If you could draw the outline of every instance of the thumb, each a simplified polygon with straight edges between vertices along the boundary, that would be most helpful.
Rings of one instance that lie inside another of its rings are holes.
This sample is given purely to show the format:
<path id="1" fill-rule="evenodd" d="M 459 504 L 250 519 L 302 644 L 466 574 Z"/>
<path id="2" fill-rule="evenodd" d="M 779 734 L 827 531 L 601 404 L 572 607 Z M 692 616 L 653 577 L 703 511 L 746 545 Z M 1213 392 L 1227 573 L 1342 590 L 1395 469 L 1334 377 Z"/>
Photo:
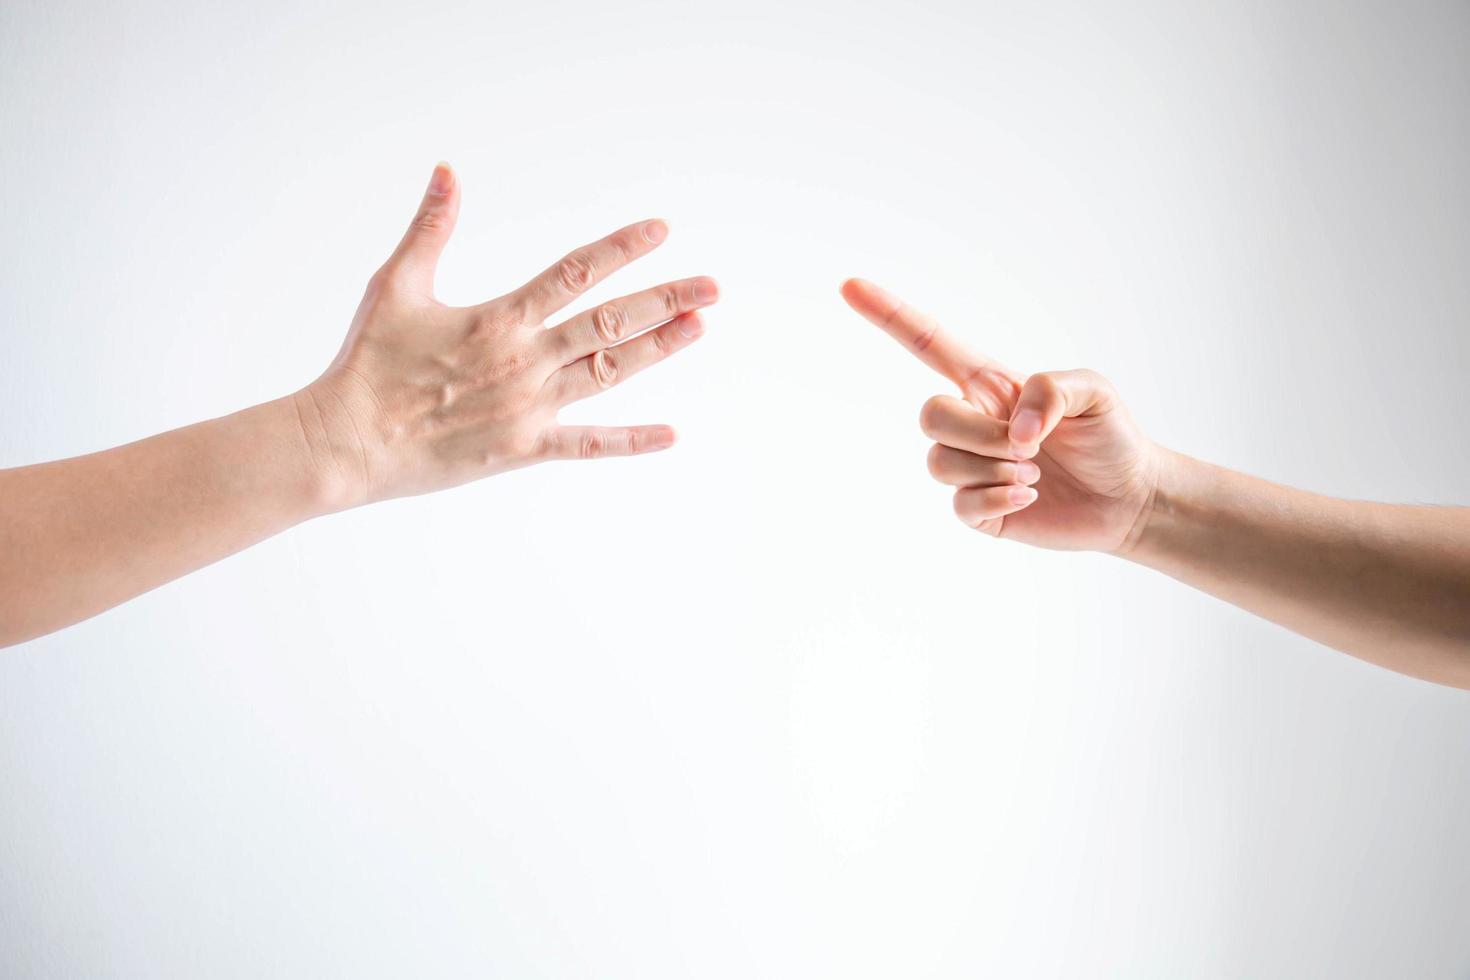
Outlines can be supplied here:
<path id="1" fill-rule="evenodd" d="M 1024 382 L 1012 413 L 1009 424 L 1009 439 L 1012 452 L 1017 459 L 1029 459 L 1039 452 L 1041 443 L 1050 435 L 1062 419 L 1102 414 L 1114 407 L 1116 396 L 1110 383 L 1096 372 L 1083 369 L 1033 374 Z"/>
<path id="2" fill-rule="evenodd" d="M 415 217 L 385 268 L 387 272 L 423 294 L 432 294 L 435 270 L 440 256 L 454 229 L 459 207 L 459 183 L 448 163 L 440 162 L 436 166 Z"/>

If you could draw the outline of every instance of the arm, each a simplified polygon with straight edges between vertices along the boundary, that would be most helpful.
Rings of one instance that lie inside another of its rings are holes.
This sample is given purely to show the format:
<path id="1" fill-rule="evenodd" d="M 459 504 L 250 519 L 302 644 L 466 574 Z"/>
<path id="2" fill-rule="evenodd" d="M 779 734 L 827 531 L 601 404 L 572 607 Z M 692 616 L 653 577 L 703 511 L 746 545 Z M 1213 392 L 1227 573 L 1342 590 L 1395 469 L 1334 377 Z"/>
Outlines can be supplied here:
<path id="1" fill-rule="evenodd" d="M 1100 550 L 1146 565 L 1328 645 L 1385 667 L 1437 682 L 1470 689 L 1470 508 L 1409 507 L 1331 499 L 1268 483 L 1164 450 L 1143 436 L 1109 382 L 1091 371 L 1049 372 L 1025 376 L 971 352 L 932 321 L 872 284 L 852 279 L 842 289 L 848 303 L 957 385 L 964 399 L 938 395 L 925 404 L 919 424 L 935 442 L 928 461 L 934 478 L 957 488 L 953 503 L 960 520 L 985 533 L 1047 548 Z"/>
<path id="2" fill-rule="evenodd" d="M 334 487 L 311 462 L 290 397 L 103 452 L 0 472 L 0 645 L 16 643 L 88 617 L 333 508 L 343 499 L 346 486 Z"/>
<path id="3" fill-rule="evenodd" d="M 1155 495 L 1137 537 L 1122 555 L 1314 639 L 1381 666 L 1441 683 L 1470 689 L 1470 508 L 1406 506 L 1339 500 L 1284 487 L 1172 453 L 1164 453 Z"/>
<path id="4" fill-rule="evenodd" d="M 663 221 L 644 221 L 574 251 L 530 282 L 505 296 L 468 308 L 447 307 L 432 297 L 434 269 L 453 229 L 461 192 L 452 171 L 440 164 L 400 246 L 371 280 L 340 353 L 322 376 L 295 394 L 236 413 L 89 456 L 0 471 L 0 646 L 17 643 L 76 622 L 318 515 L 392 497 L 429 492 L 542 461 L 639 454 L 669 448 L 675 437 L 669 426 L 567 427 L 555 421 L 560 407 L 597 393 L 692 343 L 704 330 L 696 310 L 717 300 L 717 286 L 707 277 L 668 283 L 620 298 L 547 328 L 545 321 L 610 273 L 656 248 L 668 234 Z"/>

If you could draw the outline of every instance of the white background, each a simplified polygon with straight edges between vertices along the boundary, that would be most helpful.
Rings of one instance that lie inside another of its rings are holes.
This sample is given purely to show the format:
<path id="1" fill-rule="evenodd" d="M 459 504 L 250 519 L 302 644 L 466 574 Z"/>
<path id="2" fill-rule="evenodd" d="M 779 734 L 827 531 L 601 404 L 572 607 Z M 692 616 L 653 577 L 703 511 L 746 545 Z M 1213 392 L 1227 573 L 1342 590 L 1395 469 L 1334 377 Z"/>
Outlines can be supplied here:
<path id="1" fill-rule="evenodd" d="M 398 238 L 437 158 L 453 161 L 466 187 L 460 229 L 440 272 L 441 297 L 465 304 L 507 291 L 572 246 L 644 216 L 670 220 L 670 243 L 596 292 L 595 300 L 685 274 L 716 274 L 726 293 L 698 347 L 567 417 L 677 425 L 682 444 L 658 458 L 549 466 L 317 521 L 63 633 L 0 653 L 0 975 L 38 977 L 1462 977 L 1470 964 L 1470 699 L 1332 653 L 1146 571 L 1101 556 L 1036 552 L 966 532 L 925 470 L 917 409 L 945 385 L 839 303 L 840 279 L 865 274 L 938 315 L 977 346 L 1024 370 L 1092 366 L 1110 375 L 1155 439 L 1217 462 L 1333 494 L 1439 503 L 1467 501 L 1470 343 L 1470 9 L 1463 3 L 986 4 L 549 2 L 5 3 L 0 19 L 0 466 L 92 451 L 283 394 L 311 380 L 335 352 L 365 280 Z"/>

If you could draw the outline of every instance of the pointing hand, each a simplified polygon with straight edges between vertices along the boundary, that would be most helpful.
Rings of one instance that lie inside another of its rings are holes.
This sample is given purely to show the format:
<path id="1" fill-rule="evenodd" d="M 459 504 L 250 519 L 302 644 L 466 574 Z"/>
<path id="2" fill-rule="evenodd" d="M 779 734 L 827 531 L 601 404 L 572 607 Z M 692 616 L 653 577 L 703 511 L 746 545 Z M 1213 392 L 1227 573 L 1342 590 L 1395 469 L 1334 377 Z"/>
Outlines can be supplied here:
<path id="1" fill-rule="evenodd" d="M 973 352 L 931 319 L 870 282 L 853 278 L 842 285 L 842 294 L 849 305 L 958 387 L 961 397 L 938 394 L 924 404 L 919 426 L 935 443 L 929 454 L 929 470 L 938 481 L 955 487 L 954 510 L 964 523 L 992 535 L 1054 549 L 1124 550 L 1152 501 L 1159 451 L 1138 429 L 1110 384 L 1094 371 L 1075 370 L 1022 375 Z"/>

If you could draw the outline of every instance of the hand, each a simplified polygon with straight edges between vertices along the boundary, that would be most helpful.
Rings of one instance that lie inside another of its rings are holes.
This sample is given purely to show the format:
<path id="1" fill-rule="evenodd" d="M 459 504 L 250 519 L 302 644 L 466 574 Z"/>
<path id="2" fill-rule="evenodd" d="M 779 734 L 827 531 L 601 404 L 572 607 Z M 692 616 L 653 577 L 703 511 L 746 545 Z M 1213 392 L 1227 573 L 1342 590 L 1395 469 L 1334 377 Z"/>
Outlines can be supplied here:
<path id="1" fill-rule="evenodd" d="M 675 437 L 669 426 L 569 427 L 557 424 L 556 412 L 568 403 L 592 396 L 691 344 L 704 330 L 696 310 L 718 300 L 717 283 L 706 277 L 671 282 L 614 300 L 546 329 L 543 322 L 609 274 L 656 248 L 667 237 L 667 226 L 659 220 L 642 221 L 571 253 L 520 289 L 476 306 L 454 309 L 433 298 L 434 269 L 454 227 L 460 201 L 458 181 L 447 165 L 437 166 L 417 214 L 396 251 L 370 281 L 341 351 L 326 372 L 294 397 L 303 435 L 337 507 L 440 489 L 545 460 L 632 455 L 669 448 Z"/>
<path id="2" fill-rule="evenodd" d="M 1042 373 L 1024 377 L 969 350 L 932 320 L 873 284 L 855 278 L 844 283 L 841 291 L 848 304 L 958 386 L 965 400 L 942 395 L 929 399 L 921 411 L 920 428 L 936 442 L 929 454 L 929 470 L 940 482 L 957 487 L 954 510 L 964 523 L 992 535 L 1048 548 L 1123 552 L 1130 545 L 1153 500 L 1162 454 L 1138 429 L 1107 380 L 1087 370 Z"/>

